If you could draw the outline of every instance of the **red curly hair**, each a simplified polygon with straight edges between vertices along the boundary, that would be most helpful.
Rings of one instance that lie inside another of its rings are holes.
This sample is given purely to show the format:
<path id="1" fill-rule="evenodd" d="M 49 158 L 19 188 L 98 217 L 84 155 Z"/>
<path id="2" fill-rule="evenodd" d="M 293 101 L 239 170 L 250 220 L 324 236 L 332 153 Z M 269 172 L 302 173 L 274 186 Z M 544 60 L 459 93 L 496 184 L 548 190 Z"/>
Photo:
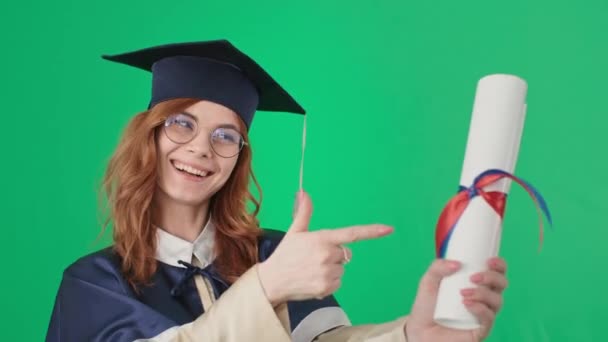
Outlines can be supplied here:
<path id="1" fill-rule="evenodd" d="M 131 119 L 107 167 L 101 189 L 107 200 L 105 211 L 106 219 L 103 225 L 104 230 L 112 223 L 113 230 L 114 249 L 121 258 L 123 274 L 133 287 L 148 284 L 157 267 L 156 258 L 156 231 L 151 220 L 151 207 L 157 183 L 157 171 L 156 136 L 165 120 L 171 114 L 182 111 L 200 100 L 183 98 L 165 101 L 144 112 L 140 113 Z M 251 149 L 245 146 L 239 154 L 235 168 L 224 186 L 211 198 L 209 209 L 216 228 L 215 254 L 216 258 L 214 263 L 219 274 L 231 284 L 258 261 L 257 238 L 261 232 L 257 215 L 261 201 L 261 189 L 253 173 L 251 165 L 252 157 Z M 249 190 L 249 179 L 254 181 L 260 197 L 259 202 Z M 248 142 L 247 130 L 243 122 L 239 121 L 243 138 Z M 247 208 L 249 203 L 253 203 L 253 211 L 249 212 Z"/>

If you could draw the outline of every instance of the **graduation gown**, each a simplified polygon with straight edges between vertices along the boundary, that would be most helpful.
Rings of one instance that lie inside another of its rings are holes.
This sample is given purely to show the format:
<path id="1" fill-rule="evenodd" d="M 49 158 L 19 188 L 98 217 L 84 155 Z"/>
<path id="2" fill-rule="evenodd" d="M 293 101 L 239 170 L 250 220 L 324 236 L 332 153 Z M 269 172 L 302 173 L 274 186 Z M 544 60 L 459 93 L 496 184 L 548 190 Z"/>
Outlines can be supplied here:
<path id="1" fill-rule="evenodd" d="M 404 342 L 403 329 L 405 319 L 379 325 L 353 326 L 333 295 L 319 300 L 292 301 L 273 308 L 266 297 L 258 276 L 256 264 L 230 286 L 215 272 L 212 260 L 213 225 L 210 221 L 194 244 L 183 240 L 159 229 L 157 259 L 158 267 L 150 286 L 141 287 L 136 294 L 120 272 L 120 258 L 110 247 L 85 256 L 66 268 L 57 295 L 46 338 L 47 342 L 90 341 L 113 341 L 122 342 L 145 341 L 156 342 L 179 341 L 292 341 L 301 342 L 320 341 L 324 342 L 353 341 Z M 259 241 L 260 262 L 269 257 L 285 233 L 271 230 L 265 230 Z"/>

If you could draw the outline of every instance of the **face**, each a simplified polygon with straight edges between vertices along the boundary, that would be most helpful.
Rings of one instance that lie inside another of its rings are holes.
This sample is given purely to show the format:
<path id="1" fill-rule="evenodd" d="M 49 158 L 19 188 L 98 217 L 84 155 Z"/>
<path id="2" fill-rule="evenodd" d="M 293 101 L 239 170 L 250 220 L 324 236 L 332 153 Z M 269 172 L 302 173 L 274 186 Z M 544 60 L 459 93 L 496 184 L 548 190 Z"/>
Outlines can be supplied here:
<path id="1" fill-rule="evenodd" d="M 235 112 L 221 105 L 207 101 L 200 101 L 181 112 L 170 116 L 165 125 L 161 127 L 157 135 L 158 177 L 159 197 L 161 201 L 175 201 L 185 205 L 200 206 L 210 199 L 226 182 L 230 176 L 237 162 L 241 136 L 239 118 Z"/>

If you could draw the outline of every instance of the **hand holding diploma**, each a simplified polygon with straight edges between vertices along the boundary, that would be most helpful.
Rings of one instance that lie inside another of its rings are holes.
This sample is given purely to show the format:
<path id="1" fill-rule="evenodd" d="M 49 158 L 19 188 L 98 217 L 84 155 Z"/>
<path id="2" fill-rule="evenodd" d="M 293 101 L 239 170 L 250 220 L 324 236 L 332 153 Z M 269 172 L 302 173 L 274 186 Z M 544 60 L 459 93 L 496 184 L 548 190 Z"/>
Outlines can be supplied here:
<path id="1" fill-rule="evenodd" d="M 429 268 L 420 281 L 417 295 L 405 327 L 407 342 L 440 342 L 444 341 L 457 342 L 465 342 L 480 341 L 487 337 L 494 323 L 496 315 L 502 306 L 503 300 L 502 294 L 507 285 L 507 280 L 505 276 L 506 264 L 501 258 L 495 257 L 487 261 L 488 270 L 472 275 L 470 281 L 477 286 L 461 290 L 460 300 L 463 304 L 480 323 L 478 328 L 467 330 L 455 329 L 439 325 L 433 318 L 441 280 L 459 270 L 461 266 L 459 262 L 442 259 L 436 260 Z"/>

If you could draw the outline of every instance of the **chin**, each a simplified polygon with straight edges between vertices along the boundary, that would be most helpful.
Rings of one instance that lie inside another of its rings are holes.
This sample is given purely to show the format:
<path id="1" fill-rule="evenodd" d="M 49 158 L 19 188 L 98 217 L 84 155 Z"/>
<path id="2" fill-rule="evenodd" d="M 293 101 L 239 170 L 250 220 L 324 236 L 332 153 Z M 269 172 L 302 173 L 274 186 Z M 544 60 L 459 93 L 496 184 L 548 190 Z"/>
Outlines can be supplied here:
<path id="1" fill-rule="evenodd" d="M 180 186 L 174 188 L 172 192 L 174 198 L 181 201 L 188 202 L 194 202 L 199 203 L 207 201 L 210 199 L 215 191 L 206 186 L 202 187 L 186 187 Z"/>
<path id="2" fill-rule="evenodd" d="M 179 204 L 183 205 L 194 206 L 201 206 L 211 198 L 211 195 L 206 192 L 202 193 L 201 192 L 193 193 L 191 189 L 179 189 L 182 187 L 172 187 L 170 186 L 166 187 L 160 186 L 159 188 L 163 201 L 168 201 Z"/>

